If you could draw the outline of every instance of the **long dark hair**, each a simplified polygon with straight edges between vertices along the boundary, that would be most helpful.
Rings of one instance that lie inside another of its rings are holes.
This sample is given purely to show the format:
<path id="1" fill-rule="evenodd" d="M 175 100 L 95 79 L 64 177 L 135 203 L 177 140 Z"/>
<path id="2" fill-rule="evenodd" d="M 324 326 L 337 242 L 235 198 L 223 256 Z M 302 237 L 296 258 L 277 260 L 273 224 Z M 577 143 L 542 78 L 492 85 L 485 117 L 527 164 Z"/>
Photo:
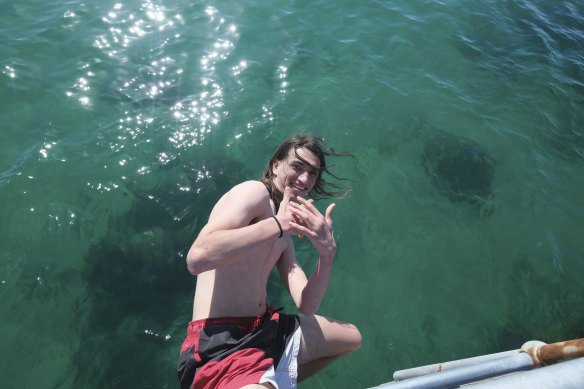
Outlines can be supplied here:
<path id="1" fill-rule="evenodd" d="M 273 164 L 277 161 L 283 161 L 287 157 L 290 150 L 294 150 L 297 158 L 306 163 L 308 162 L 298 155 L 297 150 L 303 147 L 316 155 L 320 162 L 320 167 L 315 185 L 308 194 L 312 198 L 316 199 L 327 198 L 342 198 L 352 189 L 348 188 L 343 188 L 337 184 L 326 181 L 323 177 L 323 173 L 326 173 L 335 179 L 344 181 L 349 179 L 339 177 L 330 171 L 326 163 L 326 157 L 331 156 L 354 156 L 346 152 L 338 152 L 333 149 L 327 149 L 324 145 L 324 141 L 322 138 L 308 134 L 306 135 L 296 135 L 284 141 L 276 150 L 265 169 L 260 180 L 266 187 L 277 210 L 282 199 L 283 195 L 275 186 L 273 182 Z"/>

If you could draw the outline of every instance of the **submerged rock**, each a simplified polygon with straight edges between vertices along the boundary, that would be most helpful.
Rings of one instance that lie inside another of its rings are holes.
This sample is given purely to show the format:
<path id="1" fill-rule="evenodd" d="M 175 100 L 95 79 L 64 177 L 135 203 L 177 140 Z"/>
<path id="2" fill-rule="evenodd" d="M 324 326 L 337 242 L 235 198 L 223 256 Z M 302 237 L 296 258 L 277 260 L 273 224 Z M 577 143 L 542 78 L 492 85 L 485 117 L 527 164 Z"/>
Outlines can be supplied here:
<path id="1" fill-rule="evenodd" d="M 426 171 L 432 179 L 432 184 L 443 194 L 455 203 L 465 203 L 477 208 L 481 214 L 490 215 L 492 211 L 489 201 L 493 196 L 491 186 L 494 176 L 494 161 L 482 147 L 476 142 L 466 138 L 442 132 L 437 132 L 425 142 L 422 161 Z"/>

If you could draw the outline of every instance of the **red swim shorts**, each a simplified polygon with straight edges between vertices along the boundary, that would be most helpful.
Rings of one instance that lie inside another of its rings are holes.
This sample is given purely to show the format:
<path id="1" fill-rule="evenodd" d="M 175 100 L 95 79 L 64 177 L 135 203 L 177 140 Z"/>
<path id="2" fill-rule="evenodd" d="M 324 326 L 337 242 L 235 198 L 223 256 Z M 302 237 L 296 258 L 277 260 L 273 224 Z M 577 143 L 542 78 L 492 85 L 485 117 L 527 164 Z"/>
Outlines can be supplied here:
<path id="1" fill-rule="evenodd" d="M 269 311 L 259 317 L 236 317 L 214 318 L 193 321 L 189 323 L 186 338 L 182 345 L 177 370 L 181 389 L 224 389 L 239 388 L 249 384 L 270 383 L 277 389 L 295 388 L 297 379 L 297 359 L 300 343 L 301 333 L 298 316 Z"/>

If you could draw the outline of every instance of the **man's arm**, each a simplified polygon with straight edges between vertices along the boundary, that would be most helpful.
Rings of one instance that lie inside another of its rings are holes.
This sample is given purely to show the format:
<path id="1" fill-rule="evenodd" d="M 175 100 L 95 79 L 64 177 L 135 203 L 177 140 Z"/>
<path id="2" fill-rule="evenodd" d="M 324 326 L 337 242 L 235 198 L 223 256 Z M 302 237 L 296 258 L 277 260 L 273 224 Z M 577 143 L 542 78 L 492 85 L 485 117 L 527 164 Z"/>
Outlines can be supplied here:
<path id="1" fill-rule="evenodd" d="M 227 266 L 258 249 L 263 247 L 268 242 L 278 238 L 280 231 L 276 221 L 269 218 L 250 224 L 255 219 L 265 214 L 266 207 L 269 207 L 269 195 L 264 185 L 257 181 L 248 181 L 234 187 L 220 199 L 211 212 L 208 223 L 201 231 L 189 251 L 187 257 L 187 267 L 192 274 L 199 274 L 205 271 Z"/>
<path id="2" fill-rule="evenodd" d="M 332 271 L 333 264 L 336 251 L 336 244 L 333 237 L 332 226 L 332 212 L 335 204 L 330 205 L 326 211 L 326 217 L 321 214 L 312 203 L 299 197 L 300 204 L 294 203 L 289 203 L 290 212 L 296 216 L 297 222 L 290 223 L 296 232 L 300 233 L 308 238 L 319 253 L 319 257 L 309 281 L 297 261 L 292 243 L 283 254 L 278 264 L 278 269 L 283 282 L 289 291 L 299 311 L 305 315 L 311 315 L 316 313 L 326 292 Z"/>
<path id="3" fill-rule="evenodd" d="M 285 286 L 289 291 L 292 298 L 299 311 L 305 315 L 311 315 L 316 313 L 323 299 L 327 289 L 332 269 L 332 262 L 322 261 L 319 257 L 309 281 L 304 272 L 298 263 L 293 253 L 289 253 L 290 248 L 282 257 L 277 265 L 280 276 Z"/>

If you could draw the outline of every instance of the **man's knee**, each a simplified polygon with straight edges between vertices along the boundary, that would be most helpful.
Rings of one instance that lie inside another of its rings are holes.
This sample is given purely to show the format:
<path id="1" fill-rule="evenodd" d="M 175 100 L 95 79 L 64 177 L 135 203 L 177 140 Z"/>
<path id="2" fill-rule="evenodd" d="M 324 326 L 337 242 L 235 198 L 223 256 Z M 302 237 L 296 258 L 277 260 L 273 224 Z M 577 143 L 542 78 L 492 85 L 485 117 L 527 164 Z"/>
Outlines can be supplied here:
<path id="1" fill-rule="evenodd" d="M 362 343 L 362 336 L 358 328 L 354 325 L 349 323 L 347 329 L 347 333 L 349 344 L 349 348 L 350 348 L 348 352 L 352 352 L 357 350 L 361 347 Z"/>
<path id="2" fill-rule="evenodd" d="M 301 323 L 303 338 L 303 345 L 309 360 L 324 357 L 333 357 L 348 354 L 359 349 L 362 343 L 362 337 L 360 332 L 355 325 L 316 315 L 317 316 L 301 317 Z"/>

